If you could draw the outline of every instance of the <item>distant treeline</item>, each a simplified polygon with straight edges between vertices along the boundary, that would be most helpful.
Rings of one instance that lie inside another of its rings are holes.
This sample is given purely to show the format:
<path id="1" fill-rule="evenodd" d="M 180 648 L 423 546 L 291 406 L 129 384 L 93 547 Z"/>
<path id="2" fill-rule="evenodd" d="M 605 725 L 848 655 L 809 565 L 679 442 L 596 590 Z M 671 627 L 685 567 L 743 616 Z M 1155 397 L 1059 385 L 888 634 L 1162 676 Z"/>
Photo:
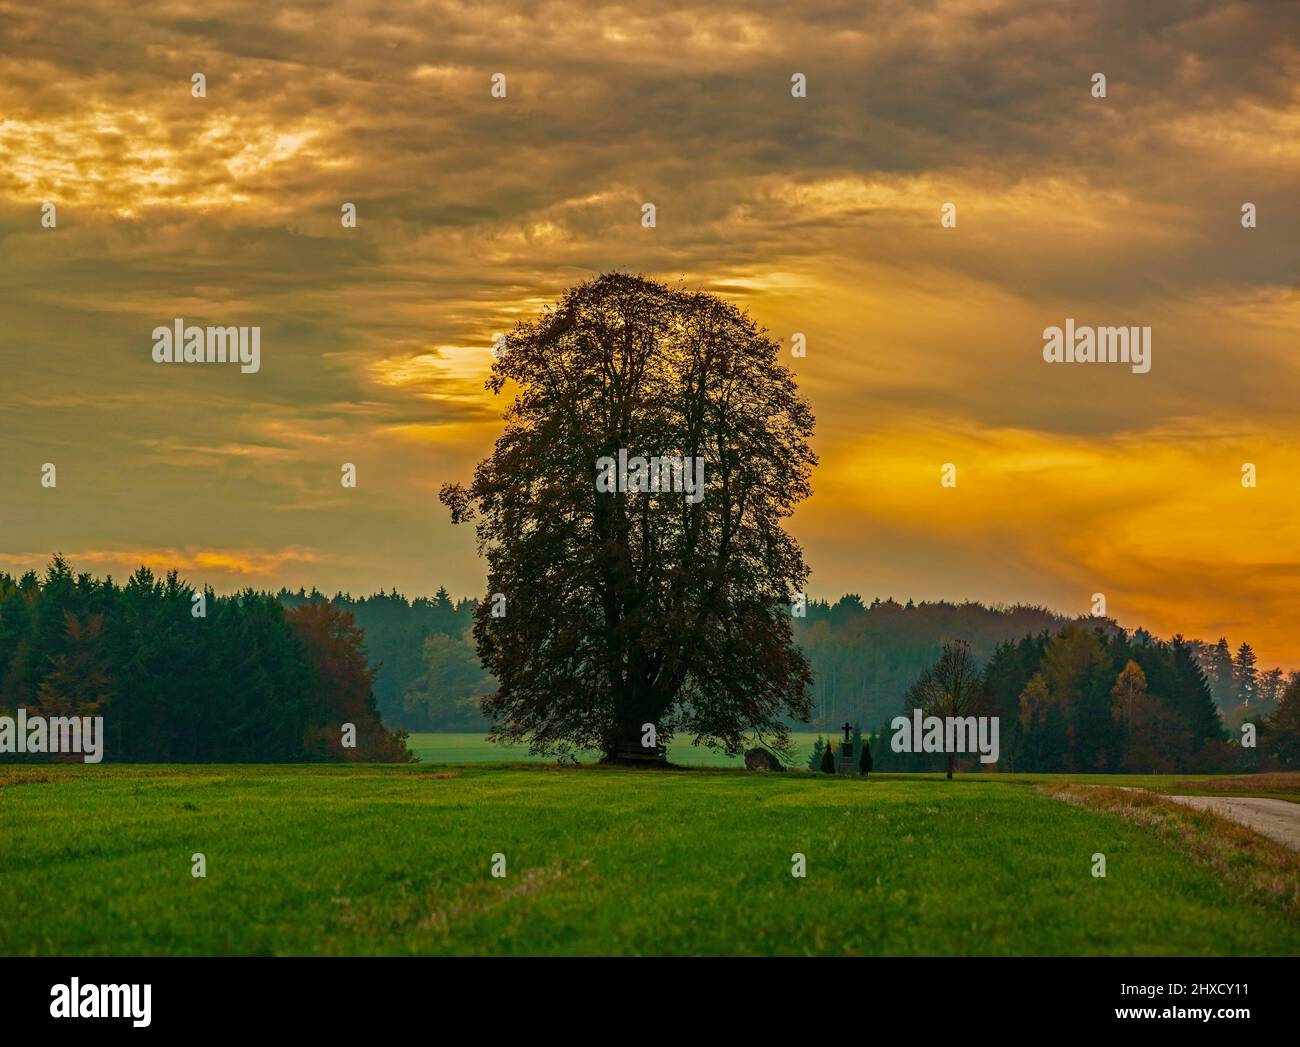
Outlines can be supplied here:
<path id="1" fill-rule="evenodd" d="M 809 603 L 806 619 L 796 620 L 795 635 L 812 667 L 818 707 L 813 726 L 835 729 L 845 718 L 873 725 L 898 713 L 912 683 L 935 661 L 945 641 L 965 640 L 978 663 L 985 664 L 1000 646 L 1027 636 L 1051 635 L 1072 624 L 1101 629 L 1109 637 L 1122 632 L 1111 619 L 1068 618 L 1039 606 L 990 607 L 974 602 L 899 603 L 891 599 L 875 599 L 868 607 L 857 594 L 847 594 L 833 605 L 823 601 Z M 1241 643 L 1234 654 L 1224 637 L 1215 646 L 1194 639 L 1181 641 L 1205 673 L 1211 695 L 1231 727 L 1248 709 L 1268 711 L 1280 698 L 1285 681 L 1282 669 L 1257 670 L 1255 653 L 1248 643 Z M 1151 634 L 1139 628 L 1132 633 L 1134 643 L 1153 643 Z"/>
<path id="2" fill-rule="evenodd" d="M 1222 714 L 1223 726 L 1235 730 L 1245 716 L 1258 721 L 1276 705 L 1284 683 L 1282 670 L 1257 671 L 1251 645 L 1242 642 L 1234 654 L 1225 638 L 1212 645 L 1193 639 L 1162 644 L 1141 628 L 1128 636 L 1112 620 L 1071 619 L 1039 606 L 990 607 L 977 603 L 865 601 L 850 593 L 834 603 L 813 600 L 794 622 L 794 634 L 813 670 L 816 709 L 811 725 L 834 733 L 845 720 L 867 726 L 884 722 L 901 712 L 909 688 L 936 659 L 945 641 L 965 640 L 977 661 L 1000 673 L 1008 647 L 1031 651 L 1022 689 L 1035 674 L 1050 639 L 1071 626 L 1102 633 L 1099 640 L 1117 659 L 1128 645 L 1139 649 L 1150 693 L 1162 699 L 1172 695 L 1170 680 L 1181 679 L 1178 701 L 1190 708 L 1208 695 Z M 453 601 L 443 588 L 434 597 L 409 600 L 395 591 L 361 598 L 283 591 L 278 596 L 288 606 L 329 602 L 353 615 L 365 632 L 368 650 L 378 673 L 374 692 L 385 723 L 412 731 L 487 730 L 478 699 L 493 688 L 493 680 L 481 669 L 471 638 L 475 600 Z M 1203 715 L 1189 726 L 1195 738 L 1211 737 L 1211 717 Z M 1005 693 L 1006 683 L 1000 697 L 1002 714 L 1018 719 L 1018 706 Z M 1164 671 L 1155 663 L 1162 658 L 1172 663 L 1177 650 L 1177 670 Z M 1110 687 L 1126 662 L 1110 673 Z M 1203 671 L 1199 682 L 1191 678 L 1194 667 Z M 1014 748 L 1016 760 L 1027 758 Z"/>
<path id="3" fill-rule="evenodd" d="M 395 591 L 359 598 L 301 590 L 219 596 L 187 586 L 174 572 L 161 579 L 142 567 L 124 585 L 76 573 L 57 556 L 44 574 L 0 575 L 0 712 L 105 714 L 107 759 L 130 762 L 357 760 L 405 759 L 405 731 L 486 731 L 479 700 L 495 686 L 479 663 L 470 633 L 476 601 L 452 599 L 444 588 L 431 598 L 408 599 Z M 1245 718 L 1261 724 L 1288 684 L 1280 669 L 1258 672 L 1250 645 L 1159 639 L 1140 629 L 1129 635 L 1109 620 L 1069 619 L 1041 607 L 872 601 L 850 594 L 833 603 L 814 600 L 794 623 L 794 634 L 812 666 L 817 707 L 812 724 L 837 737 L 839 724 L 885 725 L 903 710 L 908 691 L 950 640 L 964 640 L 982 667 L 988 708 L 1001 718 L 1002 770 L 1249 769 L 1255 756 L 1237 746 L 1237 729 Z M 884 752 L 878 740 L 873 746 L 879 770 L 931 768 L 932 758 Z M 356 749 L 341 747 L 343 723 L 356 724 Z M 194 617 L 195 597 L 202 599 L 204 618 Z"/>
<path id="4" fill-rule="evenodd" d="M 813 727 L 835 730 L 845 719 L 867 726 L 900 713 L 908 689 L 938 656 L 944 642 L 959 639 L 968 643 L 973 657 L 981 664 L 991 657 L 998 645 L 1027 635 L 1059 630 L 1069 619 L 1038 606 L 989 607 L 978 603 L 921 602 L 901 604 L 892 599 L 875 599 L 869 606 L 856 594 L 846 594 L 833 605 L 823 600 L 808 603 L 806 618 L 796 619 L 794 634 L 812 668 L 816 702 Z"/>
<path id="5" fill-rule="evenodd" d="M 833 729 L 845 718 L 869 724 L 897 711 L 909 686 L 937 655 L 945 639 L 966 638 L 976 658 L 988 659 L 998 644 L 1031 633 L 1057 629 L 1068 620 L 1040 607 L 989 608 L 979 604 L 875 602 L 867 607 L 857 595 L 847 595 L 833 605 L 821 600 L 808 603 L 805 617 L 794 619 L 794 633 L 813 669 L 817 707 L 812 726 Z M 329 598 L 317 591 L 279 592 L 279 598 L 288 607 L 327 602 L 352 614 L 365 633 L 372 664 L 377 668 L 376 699 L 385 723 L 411 731 L 487 730 L 488 723 L 479 706 L 480 697 L 494 688 L 493 680 L 480 666 L 471 635 L 475 600 L 453 601 L 442 587 L 433 598 L 408 599 L 395 591 L 359 598 L 341 594 Z"/>
<path id="6" fill-rule="evenodd" d="M 172 572 L 159 579 L 143 566 L 122 585 L 73 572 L 61 557 L 55 557 L 42 577 L 31 571 L 18 578 L 0 572 L 0 713 L 14 714 L 19 708 L 41 717 L 102 716 L 106 762 L 270 762 L 332 760 L 399 761 L 409 759 L 402 733 L 389 733 L 379 718 L 362 632 L 345 611 L 326 603 L 290 609 L 272 595 L 248 590 L 228 597 L 194 590 Z M 355 747 L 344 747 L 344 724 L 355 727 Z"/>
<path id="7" fill-rule="evenodd" d="M 1154 773 L 1249 771 L 1261 768 L 1268 747 L 1242 748 L 1238 734 L 1227 731 L 1192 645 L 1179 637 L 1164 643 L 1141 631 L 1134 634 L 1073 624 L 1051 634 L 1039 634 L 999 645 L 982 670 L 979 714 L 1000 718 L 1000 771 L 1083 773 Z M 887 742 L 892 736 L 888 718 L 876 730 L 875 769 L 887 771 L 936 770 L 943 768 L 943 755 L 895 753 Z M 1256 702 L 1248 717 L 1260 726 L 1273 707 Z M 968 769 L 978 769 L 974 758 L 961 761 Z"/>

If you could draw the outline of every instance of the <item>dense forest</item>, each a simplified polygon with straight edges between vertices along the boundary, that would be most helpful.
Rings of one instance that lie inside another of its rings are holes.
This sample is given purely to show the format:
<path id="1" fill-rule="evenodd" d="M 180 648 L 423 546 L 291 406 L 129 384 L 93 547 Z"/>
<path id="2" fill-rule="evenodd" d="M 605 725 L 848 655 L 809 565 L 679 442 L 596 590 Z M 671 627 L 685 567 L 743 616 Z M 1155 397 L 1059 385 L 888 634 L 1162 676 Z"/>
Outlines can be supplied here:
<path id="1" fill-rule="evenodd" d="M 1279 765 L 1270 748 L 1242 749 L 1237 729 L 1247 719 L 1263 730 L 1288 684 L 1281 669 L 1259 670 L 1250 644 L 1241 642 L 1234 653 L 1225 637 L 1214 644 L 1179 637 L 1163 642 L 1140 628 L 1130 634 L 1108 619 L 1069 619 L 1037 606 L 989 607 L 976 603 L 865 601 L 851 593 L 834 603 L 813 601 L 795 622 L 795 636 L 812 666 L 817 707 L 811 724 L 836 737 L 839 724 L 884 725 L 904 708 L 910 688 L 952 638 L 964 640 L 981 666 L 985 709 L 1002 723 L 1002 770 L 1079 772 L 1237 770 Z M 434 598 L 409 601 L 395 592 L 360 599 L 333 597 L 364 628 L 373 659 L 380 663 L 376 693 L 385 722 L 411 730 L 487 730 L 477 699 L 493 685 L 476 658 L 472 642 L 473 600 L 454 602 L 442 588 Z M 876 742 L 878 770 L 941 769 L 942 758 L 881 752 Z M 321 593 L 280 593 L 288 607 L 327 601 Z M 1289 692 L 1300 698 L 1300 675 L 1291 675 Z"/>
<path id="2" fill-rule="evenodd" d="M 1293 674 L 1279 699 L 1263 699 L 1257 691 L 1225 716 L 1217 705 L 1205 670 L 1198 658 L 1205 648 L 1177 636 L 1165 643 L 1140 630 L 1131 636 L 1124 631 L 1072 624 L 1052 634 L 1042 633 L 999 645 L 981 673 L 976 713 L 1000 718 L 1000 771 L 1087 773 L 1151 773 L 1249 771 L 1288 765 L 1290 741 L 1284 736 L 1300 699 L 1300 674 Z M 890 733 L 887 718 L 876 732 L 875 769 L 887 771 L 942 769 L 943 756 L 894 753 L 887 743 Z M 1248 719 L 1256 728 L 1258 745 L 1242 747 L 1239 726 Z M 963 764 L 973 769 L 976 761 L 966 758 Z"/>
<path id="3" fill-rule="evenodd" d="M 873 725 L 900 712 L 908 688 L 937 657 L 945 640 L 961 639 L 969 644 L 972 655 L 981 663 L 991 657 L 999 644 L 1028 635 L 1059 629 L 1068 620 L 1044 608 L 1031 606 L 988 607 L 978 603 L 925 602 L 900 604 L 892 599 L 876 599 L 867 606 L 857 594 L 848 594 L 832 605 L 824 601 L 809 602 L 806 617 L 795 621 L 795 636 L 813 670 L 816 706 L 812 727 L 833 730 L 846 720 Z"/>
<path id="4" fill-rule="evenodd" d="M 117 762 L 268 762 L 332 760 L 392 761 L 409 759 L 402 734 L 389 732 L 382 723 L 372 694 L 374 676 L 367 659 L 362 632 L 345 610 L 325 603 L 289 609 L 272 595 L 247 590 L 227 597 L 192 589 L 173 572 L 160 579 L 143 566 L 122 585 L 74 572 L 61 557 L 55 557 L 42 577 L 30 571 L 19 578 L 0 573 L 0 713 L 24 709 L 33 716 L 104 716 L 105 760 Z M 345 746 L 343 724 L 355 727 L 355 746 Z M 7 762 L 24 758 L 7 753 Z"/>
<path id="5" fill-rule="evenodd" d="M 794 619 L 794 633 L 812 668 L 817 708 L 811 726 L 833 731 L 845 719 L 873 724 L 900 711 L 909 687 L 936 658 L 945 640 L 964 639 L 976 659 L 985 664 L 1003 644 L 1055 632 L 1073 623 L 1116 635 L 1121 631 L 1114 622 L 1089 618 L 1071 619 L 1036 606 L 989 607 L 976 603 L 874 601 L 869 605 L 852 593 L 831 604 L 825 601 L 809 602 L 805 617 Z M 476 730 L 486 725 L 476 700 L 493 685 L 479 665 L 470 635 L 475 604 L 470 598 L 453 602 L 444 588 L 435 597 L 410 600 L 394 591 L 357 599 L 346 595 L 281 591 L 278 598 L 288 607 L 327 602 L 353 614 L 365 634 L 372 665 L 379 667 L 375 693 L 385 723 L 413 731 Z M 1283 670 L 1258 671 L 1252 647 L 1243 642 L 1234 654 L 1224 638 L 1216 646 L 1193 640 L 1182 642 L 1205 673 L 1211 696 L 1231 727 L 1245 710 L 1270 708 L 1282 694 Z M 1151 635 L 1140 629 L 1133 633 L 1134 642 L 1151 643 Z"/>
<path id="6" fill-rule="evenodd" d="M 479 664 L 470 634 L 476 602 L 440 591 L 433 597 L 410 600 L 395 591 L 360 598 L 303 591 L 220 596 L 188 586 L 173 572 L 160 579 L 143 567 L 122 584 L 77 573 L 59 556 L 43 574 L 0 575 L 0 712 L 106 714 L 107 759 L 128 762 L 352 760 L 404 760 L 406 731 L 485 731 L 479 699 L 494 686 Z M 1248 751 L 1239 746 L 1239 727 L 1247 719 L 1264 730 L 1271 716 L 1280 717 L 1284 695 L 1300 697 L 1300 675 L 1259 669 L 1250 644 L 1155 638 L 1141 629 L 1129 634 L 1110 620 L 1065 618 L 1041 607 L 864 600 L 850 593 L 834 603 L 812 602 L 793 628 L 813 670 L 816 708 L 812 725 L 835 737 L 842 722 L 875 727 L 877 770 L 938 769 L 934 757 L 891 753 L 878 739 L 948 640 L 963 640 L 980 666 L 984 710 L 1001 722 L 1001 771 L 1252 770 L 1277 747 Z M 357 725 L 356 748 L 342 747 L 339 728 L 346 722 Z"/>

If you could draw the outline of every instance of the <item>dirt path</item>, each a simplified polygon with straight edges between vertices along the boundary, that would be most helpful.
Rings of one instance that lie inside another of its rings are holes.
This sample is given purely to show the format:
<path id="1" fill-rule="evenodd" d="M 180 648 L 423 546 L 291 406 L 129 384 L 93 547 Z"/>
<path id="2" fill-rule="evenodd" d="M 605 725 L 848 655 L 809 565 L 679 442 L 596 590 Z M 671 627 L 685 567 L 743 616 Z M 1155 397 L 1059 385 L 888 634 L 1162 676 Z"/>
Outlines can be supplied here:
<path id="1" fill-rule="evenodd" d="M 1176 803 L 1215 814 L 1237 822 L 1260 834 L 1296 850 L 1300 850 L 1300 805 L 1283 800 L 1271 798 L 1160 794 L 1163 798 Z"/>

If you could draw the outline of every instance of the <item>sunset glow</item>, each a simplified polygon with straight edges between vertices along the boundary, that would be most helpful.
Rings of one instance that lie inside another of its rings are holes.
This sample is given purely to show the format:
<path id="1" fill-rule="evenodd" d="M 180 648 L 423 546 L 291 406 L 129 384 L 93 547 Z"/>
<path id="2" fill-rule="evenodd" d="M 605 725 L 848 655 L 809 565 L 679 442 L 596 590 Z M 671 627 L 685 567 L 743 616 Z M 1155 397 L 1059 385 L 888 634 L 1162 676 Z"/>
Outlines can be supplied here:
<path id="1" fill-rule="evenodd" d="M 743 306 L 782 344 L 803 332 L 807 357 L 786 356 L 817 416 L 815 493 L 792 520 L 813 571 L 811 595 L 1034 602 L 1081 614 L 1099 591 L 1122 626 L 1253 644 L 1262 665 L 1300 668 L 1300 640 L 1290 619 L 1300 592 L 1300 291 L 1300 6 L 1115 4 L 1063 31 L 1058 5 L 1043 0 L 847 5 L 822 14 L 771 2 L 742 18 L 689 2 L 610 9 L 559 0 L 526 19 L 476 4 L 434 3 L 376 18 L 368 5 L 340 2 L 278 12 L 230 4 L 137 6 L 49 3 L 5 10 L 0 85 L 0 359 L 5 369 L 0 472 L 6 479 L 0 570 L 39 569 L 54 551 L 95 574 L 177 566 L 197 586 L 479 594 L 485 574 L 470 529 L 453 529 L 435 495 L 443 481 L 466 480 L 499 431 L 504 400 L 483 391 L 495 337 L 589 276 L 615 268 L 715 291 Z M 261 325 L 261 369 L 160 367 L 150 359 L 150 331 L 179 317 L 199 324 Z M 1044 363 L 1042 330 L 1065 322 L 1152 327 L 1152 370 Z M 790 98 L 791 73 L 807 74 L 808 98 Z M 357 489 L 339 487 L 342 462 L 357 464 Z M 1108 75 L 1106 99 L 1088 95 L 1095 71 Z M 508 97 L 491 98 L 490 76 L 507 74 Z M 45 462 L 58 465 L 58 488 L 40 486 Z M 642 203 L 656 204 L 657 227 L 641 227 Z M 1257 206 L 1258 227 L 1242 228 L 1243 203 Z M 943 464 L 956 465 L 957 487 L 940 487 Z M 356 229 L 340 226 L 343 204 L 356 205 Z M 1258 486 L 1242 487 L 1242 464 L 1256 465 Z M 42 227 L 42 204 L 56 205 L 57 227 Z M 939 223 L 946 202 L 956 204 L 956 227 Z"/>

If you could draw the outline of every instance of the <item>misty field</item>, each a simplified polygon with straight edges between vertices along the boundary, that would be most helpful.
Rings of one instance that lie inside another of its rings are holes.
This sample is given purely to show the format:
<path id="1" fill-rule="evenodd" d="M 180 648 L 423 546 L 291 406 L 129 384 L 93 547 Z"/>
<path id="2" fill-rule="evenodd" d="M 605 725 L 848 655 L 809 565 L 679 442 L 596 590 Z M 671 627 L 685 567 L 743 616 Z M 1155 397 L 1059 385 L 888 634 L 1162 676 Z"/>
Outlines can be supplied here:
<path id="1" fill-rule="evenodd" d="M 1300 954 L 1300 925 L 1284 903 L 1243 893 L 1149 827 L 1051 798 L 1032 782 L 890 776 L 865 781 L 804 774 L 750 775 L 733 771 L 648 772 L 466 763 L 458 766 L 116 767 L 8 767 L 0 777 L 0 954 L 1190 954 Z M 1092 877 L 1093 854 L 1106 855 L 1107 877 Z M 806 878 L 791 876 L 794 853 L 806 855 Z M 195 852 L 206 858 L 206 879 L 190 875 Z M 490 875 L 495 854 L 505 855 L 506 876 Z"/>

